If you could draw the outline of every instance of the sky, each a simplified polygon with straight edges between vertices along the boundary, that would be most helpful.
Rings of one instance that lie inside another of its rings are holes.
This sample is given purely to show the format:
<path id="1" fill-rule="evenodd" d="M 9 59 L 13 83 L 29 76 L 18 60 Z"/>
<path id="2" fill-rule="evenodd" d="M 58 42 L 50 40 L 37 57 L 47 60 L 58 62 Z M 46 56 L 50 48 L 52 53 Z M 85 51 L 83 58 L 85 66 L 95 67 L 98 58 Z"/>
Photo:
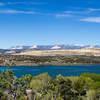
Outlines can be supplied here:
<path id="1" fill-rule="evenodd" d="M 81 44 L 100 45 L 100 0 L 0 0 L 0 48 L 9 48 L 13 46 L 34 45 L 45 45 L 64 44 Z"/>

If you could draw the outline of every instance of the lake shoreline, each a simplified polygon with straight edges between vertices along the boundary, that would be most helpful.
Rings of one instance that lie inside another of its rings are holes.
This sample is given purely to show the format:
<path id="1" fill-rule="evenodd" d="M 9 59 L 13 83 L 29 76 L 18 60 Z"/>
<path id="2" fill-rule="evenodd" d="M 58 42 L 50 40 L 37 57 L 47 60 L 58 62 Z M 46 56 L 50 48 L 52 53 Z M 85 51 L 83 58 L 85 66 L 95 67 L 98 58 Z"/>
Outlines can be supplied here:
<path id="1" fill-rule="evenodd" d="M 83 73 L 93 73 L 100 74 L 100 65 L 92 64 L 94 65 L 79 65 L 65 66 L 42 66 L 44 67 L 38 66 L 10 66 L 9 69 L 13 71 L 14 71 L 14 75 L 18 77 L 22 76 L 23 75 L 29 74 L 33 76 L 40 75 L 38 74 L 44 73 L 48 73 L 52 78 L 56 78 L 57 75 L 68 76 L 78 76 L 82 74 Z M 8 67 L 2 66 L 0 67 L 0 71 L 4 70 L 4 72 L 7 68 Z"/>
<path id="2" fill-rule="evenodd" d="M 42 65 L 44 64 L 40 65 L 34 64 L 29 65 L 31 64 L 25 65 L 26 64 L 20 65 L 21 64 L 15 65 L 11 65 L 8 67 L 13 67 L 11 66 L 16 67 L 20 67 L 18 66 L 23 67 L 27 66 L 30 67 L 37 67 L 35 66 L 40 67 L 49 66 L 53 67 L 51 66 L 59 66 L 57 67 L 62 66 L 78 66 L 83 65 L 81 66 L 94 65 L 100 65 L 100 64 L 95 64 L 83 63 L 78 63 L 76 64 L 59 64 L 53 65 L 55 64 L 51 64 L 47 65 L 47 64 Z M 7 67 L 4 65 L 0 65 L 0 67 Z"/>

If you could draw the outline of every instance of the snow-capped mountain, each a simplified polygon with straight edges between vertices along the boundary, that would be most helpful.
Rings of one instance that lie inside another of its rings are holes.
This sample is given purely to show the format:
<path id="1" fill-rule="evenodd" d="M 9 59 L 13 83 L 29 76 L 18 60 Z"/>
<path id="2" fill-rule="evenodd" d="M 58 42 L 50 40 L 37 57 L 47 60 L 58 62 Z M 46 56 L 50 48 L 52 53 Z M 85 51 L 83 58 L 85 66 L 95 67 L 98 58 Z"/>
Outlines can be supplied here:
<path id="1" fill-rule="evenodd" d="M 13 47 L 9 49 L 15 50 L 16 49 L 21 50 L 19 49 L 24 49 L 23 46 L 16 46 L 18 47 Z"/>
<path id="2" fill-rule="evenodd" d="M 55 45 L 57 46 L 54 46 L 50 49 L 60 49 L 62 47 Z"/>
<path id="3" fill-rule="evenodd" d="M 81 49 L 90 47 L 95 48 L 100 48 L 100 45 L 95 45 L 93 46 L 89 45 L 75 44 L 67 44 L 65 45 L 40 45 L 26 46 L 18 46 L 12 47 L 9 49 L 0 49 L 0 54 L 8 54 L 19 53 L 25 50 L 32 50 L 30 49 L 39 50 L 55 50 L 68 49 Z"/>
<path id="4" fill-rule="evenodd" d="M 32 46 L 31 45 L 30 49 L 37 49 L 39 47 L 36 45 Z"/>
<path id="5" fill-rule="evenodd" d="M 30 49 L 43 50 L 50 50 L 63 49 L 80 49 L 92 46 L 90 45 L 86 45 L 78 44 L 74 44 L 70 45 L 69 44 L 65 45 L 40 45 L 26 46 L 18 46 L 10 48 L 10 50 L 18 50 L 16 51 L 21 50 L 26 50 Z M 92 47 L 99 48 L 100 48 L 100 46 L 99 45 L 96 45 Z"/>

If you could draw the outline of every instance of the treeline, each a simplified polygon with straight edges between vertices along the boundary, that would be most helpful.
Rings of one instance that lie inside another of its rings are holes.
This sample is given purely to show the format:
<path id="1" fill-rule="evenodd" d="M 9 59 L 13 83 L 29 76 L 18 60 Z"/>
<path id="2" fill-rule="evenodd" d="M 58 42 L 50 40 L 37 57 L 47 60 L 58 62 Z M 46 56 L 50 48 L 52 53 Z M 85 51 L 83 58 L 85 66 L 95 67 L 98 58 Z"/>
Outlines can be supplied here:
<path id="1" fill-rule="evenodd" d="M 0 100 L 100 100 L 100 75 L 87 73 L 84 73 L 78 77 L 64 77 L 60 75 L 57 76 L 56 79 L 52 79 L 48 74 L 49 73 L 44 73 L 37 76 L 33 77 L 30 75 L 23 75 L 22 77 L 18 78 L 15 77 L 13 71 L 12 71 L 8 69 L 6 71 L 2 71 L 0 75 Z"/>
<path id="2" fill-rule="evenodd" d="M 15 65 L 62 65 L 77 64 L 100 64 L 100 57 L 98 56 L 58 56 L 60 55 L 52 56 L 35 56 L 21 55 L 0 55 L 0 65 L 4 65 L 4 62 L 7 60 L 11 61 L 12 63 L 10 64 Z"/>

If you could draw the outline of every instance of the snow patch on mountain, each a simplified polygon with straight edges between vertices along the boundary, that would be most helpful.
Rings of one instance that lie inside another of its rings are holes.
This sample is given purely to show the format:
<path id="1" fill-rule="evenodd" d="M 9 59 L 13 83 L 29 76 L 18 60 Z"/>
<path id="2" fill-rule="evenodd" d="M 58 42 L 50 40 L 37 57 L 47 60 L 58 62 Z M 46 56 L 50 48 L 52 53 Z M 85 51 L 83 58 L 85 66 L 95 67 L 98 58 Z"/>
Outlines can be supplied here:
<path id="1" fill-rule="evenodd" d="M 50 49 L 60 49 L 62 47 L 55 45 L 57 46 L 54 46 Z"/>
<path id="2" fill-rule="evenodd" d="M 19 49 L 23 49 L 23 47 L 21 46 L 17 46 L 19 47 L 15 47 L 9 48 L 13 50 L 17 49 L 21 50 Z"/>
<path id="3" fill-rule="evenodd" d="M 31 49 L 37 49 L 38 47 L 39 46 L 35 45 L 31 47 L 29 48 Z"/>

